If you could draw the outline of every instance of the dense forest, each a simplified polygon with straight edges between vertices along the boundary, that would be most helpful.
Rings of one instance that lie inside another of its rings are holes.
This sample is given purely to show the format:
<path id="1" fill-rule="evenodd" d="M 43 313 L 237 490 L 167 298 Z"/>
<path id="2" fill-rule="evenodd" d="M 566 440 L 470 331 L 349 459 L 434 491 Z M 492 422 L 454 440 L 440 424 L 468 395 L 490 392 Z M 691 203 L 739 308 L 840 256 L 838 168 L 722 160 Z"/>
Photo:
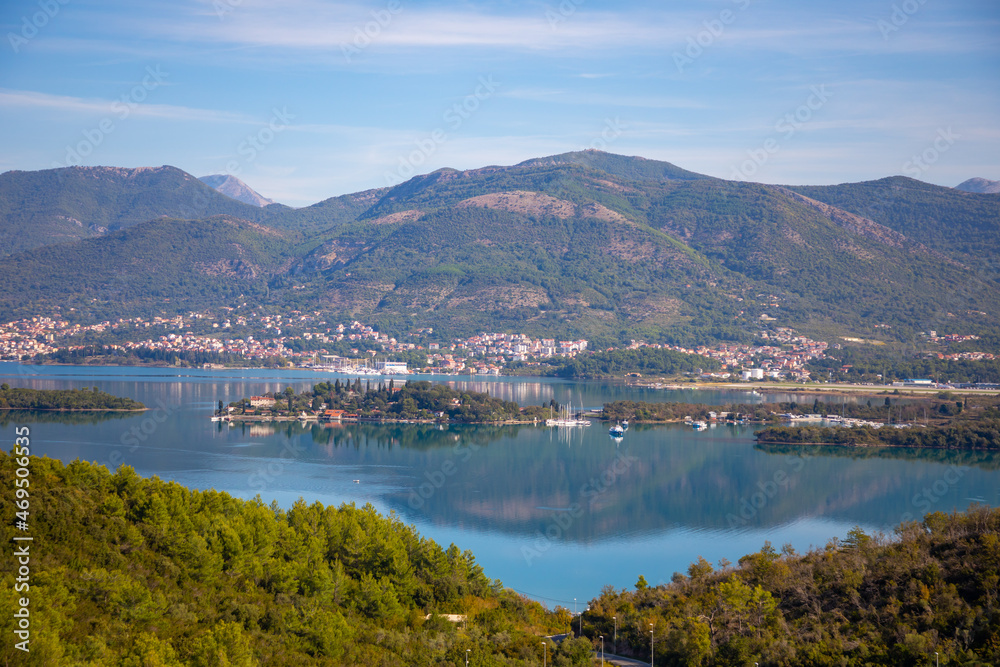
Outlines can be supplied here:
<path id="1" fill-rule="evenodd" d="M 565 609 L 549 612 L 485 576 L 472 554 L 453 545 L 444 550 L 392 516 L 382 517 L 370 506 L 325 507 L 300 501 L 287 510 L 210 491 L 192 491 L 156 478 L 142 479 L 126 465 L 112 475 L 105 468 L 78 461 L 66 465 L 51 459 L 31 456 L 29 532 L 31 537 L 30 590 L 15 593 L 16 558 L 0 560 L 0 605 L 6 610 L 16 610 L 18 597 L 30 597 L 31 653 L 19 652 L 11 639 L 17 621 L 7 612 L 0 620 L 2 663 L 67 667 L 77 665 L 245 667 L 251 665 L 464 665 L 467 651 L 470 665 L 537 665 L 542 661 L 541 635 L 567 631 L 570 617 Z M 586 664 L 576 643 L 548 652 L 551 664 Z M 16 459 L 0 452 L 0 482 L 5 494 L 14 492 Z M 16 531 L 10 521 L 3 522 L 3 540 L 9 543 Z M 442 614 L 466 615 L 463 623 L 449 622 Z"/>
<path id="2" fill-rule="evenodd" d="M 801 401 L 770 402 L 749 404 L 739 403 L 720 405 L 693 404 L 673 402 L 617 401 L 604 404 L 603 413 L 605 419 L 644 422 L 671 421 L 687 416 L 702 420 L 711 411 L 728 413 L 757 421 L 778 421 L 785 415 L 829 415 L 856 419 L 884 421 L 888 423 L 915 422 L 942 424 L 954 419 L 973 420 L 981 418 L 994 419 L 1000 417 L 1000 400 L 991 396 L 961 397 L 945 390 L 933 396 L 921 397 L 906 396 L 896 393 L 849 400 L 845 396 L 839 401 L 803 396 Z"/>
<path id="3" fill-rule="evenodd" d="M 12 388 L 5 383 L 0 386 L 0 410 L 87 410 L 94 411 L 107 410 L 145 410 L 145 405 L 132 399 L 119 397 L 100 391 L 96 387 L 70 390 L 40 390 L 24 388 Z"/>
<path id="4" fill-rule="evenodd" d="M 718 570 L 701 557 L 688 568 L 687 574 L 675 573 L 671 584 L 651 588 L 641 575 L 633 592 L 606 587 L 583 616 L 582 631 L 589 639 L 617 637 L 618 652 L 650 660 L 651 633 L 656 666 L 685 667 L 745 667 L 757 663 L 771 667 L 826 667 L 854 665 L 922 667 L 935 664 L 935 652 L 943 665 L 1000 665 L 1000 511 L 979 506 L 959 515 L 929 514 L 922 521 L 900 524 L 893 539 L 853 529 L 844 541 L 833 540 L 823 547 L 798 556 L 789 545 L 778 552 L 768 542 L 760 552 L 743 556 L 736 565 L 722 561 Z"/>
<path id="5" fill-rule="evenodd" d="M 29 589 L 15 593 L 16 559 L 0 561 L 0 598 L 5 609 L 17 609 L 17 597 L 30 597 L 31 653 L 20 653 L 9 640 L 0 646 L 3 662 L 30 665 L 204 665 L 465 665 L 540 665 L 544 635 L 569 631 L 570 615 L 564 608 L 549 612 L 486 577 L 472 555 L 453 545 L 444 550 L 392 516 L 382 517 L 370 506 L 325 507 L 300 501 L 287 510 L 213 491 L 191 491 L 156 478 L 142 479 L 125 465 L 114 474 L 93 464 L 30 458 L 30 517 L 31 551 Z M 925 665 L 939 652 L 941 664 L 988 665 L 1000 662 L 1000 510 L 977 507 L 951 517 L 937 512 L 898 527 L 893 538 L 852 530 L 846 538 L 798 556 L 788 545 L 778 552 L 768 543 L 758 552 L 715 566 L 700 558 L 668 584 L 652 587 L 640 575 L 633 592 L 606 587 L 579 620 L 583 638 L 548 646 L 549 665 L 589 665 L 603 635 L 606 649 L 648 660 L 652 629 L 657 665 L 702 666 Z M 0 452 L 0 485 L 13 490 L 17 459 Z M 16 621 L 9 614 L 0 619 L 0 632 L 12 637 Z M 11 540 L 16 530 L 5 522 L 3 539 Z M 465 615 L 461 622 L 448 621 L 443 614 Z"/>
<path id="6" fill-rule="evenodd" d="M 602 414 L 604 419 L 613 421 L 652 422 L 665 422 L 681 420 L 688 416 L 694 419 L 704 419 L 708 417 L 710 411 L 723 411 L 727 408 L 720 406 L 674 402 L 615 401 L 604 404 Z"/>
<path id="7" fill-rule="evenodd" d="M 337 380 L 314 385 L 313 390 L 297 394 L 290 388 L 272 395 L 276 402 L 272 408 L 263 408 L 267 412 L 296 414 L 303 411 L 342 410 L 360 418 L 396 420 L 403 419 L 436 420 L 469 423 L 512 421 L 530 421 L 547 417 L 549 408 L 538 406 L 522 408 L 516 403 L 490 396 L 488 392 L 458 391 L 444 384 L 425 381 L 411 381 L 397 386 L 391 378 L 388 383 L 379 380 L 377 385 L 372 386 L 371 380 L 364 382 L 359 378 L 353 382 Z M 258 413 L 262 411 L 252 409 L 247 398 L 230 404 L 244 414 Z"/>
<path id="8" fill-rule="evenodd" d="M 923 428 L 918 425 L 906 428 L 893 428 L 889 427 L 875 428 L 867 426 L 845 428 L 837 427 L 803 426 L 771 427 L 756 433 L 759 443 L 804 444 L 829 444 L 854 446 L 910 447 L 953 449 L 1000 449 L 1000 420 L 992 419 L 970 422 L 953 423 L 948 425 Z"/>

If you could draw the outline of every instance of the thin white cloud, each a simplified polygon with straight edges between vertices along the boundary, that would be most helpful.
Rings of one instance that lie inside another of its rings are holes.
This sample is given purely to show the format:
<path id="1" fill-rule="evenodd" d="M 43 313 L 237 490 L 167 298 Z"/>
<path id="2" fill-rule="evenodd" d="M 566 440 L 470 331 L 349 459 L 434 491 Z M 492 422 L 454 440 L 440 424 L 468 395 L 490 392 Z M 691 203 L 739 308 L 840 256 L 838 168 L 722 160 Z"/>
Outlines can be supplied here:
<path id="1" fill-rule="evenodd" d="M 299 2 L 265 5 L 246 0 L 218 20 L 202 8 L 185 16 L 174 15 L 157 22 L 141 21 L 117 29 L 184 43 L 238 44 L 254 47 L 279 47 L 296 50 L 331 50 L 340 57 L 342 45 L 366 47 L 368 37 L 374 47 L 443 47 L 514 48 L 535 51 L 557 51 L 570 47 L 582 48 L 581 55 L 606 48 L 659 44 L 684 38 L 684 34 L 675 20 L 649 20 L 648 16 L 581 10 L 555 20 L 540 6 L 534 12 L 509 15 L 456 9 L 447 11 L 422 8 L 404 3 L 398 13 L 388 14 L 384 6 L 364 7 L 354 4 L 327 5 L 313 2 Z"/>
<path id="2" fill-rule="evenodd" d="M 243 114 L 225 111 L 170 105 L 135 103 L 133 98 L 129 98 L 125 101 L 74 97 L 31 91 L 0 89 L 0 108 L 10 107 L 26 109 L 47 109 L 75 114 L 98 115 L 102 114 L 109 115 L 119 114 L 126 110 L 132 116 L 182 121 L 215 122 L 251 124 L 260 123 L 259 119 L 253 119 Z"/>
<path id="3" fill-rule="evenodd" d="M 648 48 L 658 51 L 676 51 L 706 30 L 704 23 L 716 17 L 714 12 L 691 10 L 595 12 L 583 6 L 566 15 L 541 6 L 530 12 L 503 14 L 456 8 L 444 11 L 403 4 L 397 13 L 389 13 L 384 6 L 366 7 L 352 3 L 328 4 L 310 1 L 274 4 L 245 0 L 221 18 L 215 17 L 216 0 L 191 13 L 127 27 L 131 31 L 185 43 L 195 42 L 304 50 L 332 50 L 339 56 L 342 45 L 366 47 L 369 39 L 373 48 L 508 48 L 561 54 L 567 47 L 584 49 L 579 55 L 619 48 Z M 988 40 L 968 39 L 968 23 L 951 21 L 914 21 L 884 39 L 878 23 L 887 17 L 865 16 L 849 19 L 816 16 L 806 24 L 800 16 L 778 16 L 749 7 L 718 35 L 712 35 L 708 49 L 752 48 L 782 52 L 852 51 L 871 52 L 903 51 L 914 52 L 996 49 Z"/>
<path id="4" fill-rule="evenodd" d="M 532 101 L 578 105 L 612 106 L 622 108 L 630 107 L 654 109 L 699 109 L 708 108 L 707 104 L 690 99 L 655 96 L 599 94 L 582 94 L 578 91 L 554 89 L 520 88 L 507 91 L 498 92 L 496 96 Z"/>

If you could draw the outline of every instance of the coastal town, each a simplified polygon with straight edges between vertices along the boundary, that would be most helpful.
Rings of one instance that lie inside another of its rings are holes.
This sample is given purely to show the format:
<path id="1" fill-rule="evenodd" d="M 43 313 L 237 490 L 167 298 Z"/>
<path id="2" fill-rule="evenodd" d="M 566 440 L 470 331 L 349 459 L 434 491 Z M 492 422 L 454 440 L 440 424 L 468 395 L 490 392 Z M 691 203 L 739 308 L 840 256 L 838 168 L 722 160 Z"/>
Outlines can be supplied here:
<path id="1" fill-rule="evenodd" d="M 0 324 L 0 360 L 27 361 L 64 351 L 85 353 L 90 349 L 103 348 L 123 357 L 143 351 L 171 354 L 202 353 L 232 357 L 249 364 L 271 358 L 280 358 L 288 365 L 305 368 L 360 369 L 370 364 L 373 370 L 386 359 L 415 352 L 427 360 L 424 368 L 411 368 L 407 371 L 427 370 L 439 373 L 502 375 L 511 362 L 520 362 L 528 367 L 555 357 L 572 357 L 591 350 L 587 340 L 534 339 L 523 333 L 486 333 L 443 341 L 434 339 L 434 329 L 424 328 L 410 333 L 401 341 L 360 322 L 329 323 L 318 314 L 264 315 L 255 313 L 214 317 L 209 313 L 191 312 L 187 316 L 119 319 L 84 325 L 53 317 L 28 318 Z M 720 361 L 724 370 L 704 373 L 704 379 L 748 379 L 781 378 L 806 381 L 810 376 L 804 367 L 810 360 L 822 357 L 829 344 L 812 340 L 786 327 L 759 332 L 760 344 L 722 344 L 714 346 L 682 347 L 633 340 L 627 348 L 667 349 L 690 355 L 698 355 Z"/>
<path id="2" fill-rule="evenodd" d="M 251 311 L 241 315 L 226 307 L 220 314 L 193 311 L 183 316 L 107 320 L 89 325 L 70 322 L 58 317 L 32 317 L 0 324 L 0 361 L 51 361 L 54 354 L 69 353 L 83 356 L 105 354 L 124 360 L 153 358 L 163 364 L 183 356 L 202 355 L 206 366 L 242 365 L 272 365 L 365 374 L 424 373 L 504 376 L 512 363 L 518 365 L 522 374 L 555 358 L 615 350 L 611 348 L 594 350 L 587 339 L 531 338 L 523 333 L 481 333 L 467 338 L 437 339 L 432 328 L 417 329 L 397 339 L 359 321 L 342 323 L 328 322 L 320 312 L 270 315 Z M 664 349 L 719 361 L 721 369 L 703 371 L 697 379 L 707 381 L 749 381 L 778 380 L 807 382 L 813 379 L 806 367 L 811 361 L 823 358 L 831 343 L 814 340 L 788 327 L 776 327 L 758 331 L 756 344 L 727 343 L 689 347 L 633 340 L 624 349 Z M 940 359 L 991 360 L 996 356 L 983 352 L 936 352 L 932 355 Z M 925 337 L 932 342 L 976 340 L 974 336 L 937 335 L 933 330 Z"/>

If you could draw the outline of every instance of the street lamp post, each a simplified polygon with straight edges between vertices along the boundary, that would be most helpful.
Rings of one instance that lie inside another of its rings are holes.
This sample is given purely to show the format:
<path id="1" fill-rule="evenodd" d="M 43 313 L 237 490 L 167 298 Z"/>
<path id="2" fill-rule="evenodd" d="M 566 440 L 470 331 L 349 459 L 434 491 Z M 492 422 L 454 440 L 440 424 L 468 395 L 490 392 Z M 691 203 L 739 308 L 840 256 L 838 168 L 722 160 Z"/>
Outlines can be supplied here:
<path id="1" fill-rule="evenodd" d="M 602 663 L 602 667 L 604 666 L 604 640 L 603 636 L 600 636 L 601 642 L 602 652 L 601 650 Z"/>
<path id="2" fill-rule="evenodd" d="M 542 642 L 543 648 L 543 667 L 547 667 L 547 647 L 545 642 Z"/>
<path id="3" fill-rule="evenodd" d="M 654 636 L 653 625 L 654 624 L 650 623 L 651 628 L 650 632 L 651 636 L 651 661 L 650 665 L 653 667 L 655 659 L 654 646 Z"/>
<path id="4" fill-rule="evenodd" d="M 935 657 L 936 667 L 939 667 L 939 656 L 938 652 L 935 652 Z"/>
<path id="5" fill-rule="evenodd" d="M 613 652 L 617 655 L 617 621 L 616 616 L 613 616 L 614 624 L 614 631 Z"/>
<path id="6" fill-rule="evenodd" d="M 469 661 L 469 654 L 471 650 L 472 649 L 466 649 L 466 667 L 468 667 Z"/>

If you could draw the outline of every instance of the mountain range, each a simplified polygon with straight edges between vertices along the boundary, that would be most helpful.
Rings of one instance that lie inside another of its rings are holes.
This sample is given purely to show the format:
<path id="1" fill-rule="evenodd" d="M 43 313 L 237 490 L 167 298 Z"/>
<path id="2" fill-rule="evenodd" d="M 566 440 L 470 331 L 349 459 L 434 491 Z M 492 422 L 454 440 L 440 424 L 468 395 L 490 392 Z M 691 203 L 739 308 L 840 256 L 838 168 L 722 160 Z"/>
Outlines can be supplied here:
<path id="1" fill-rule="evenodd" d="M 273 200 L 264 197 L 236 177 L 228 174 L 216 174 L 198 178 L 203 182 L 224 195 L 247 204 L 262 207 L 275 203 Z"/>
<path id="2" fill-rule="evenodd" d="M 538 335 L 623 341 L 640 336 L 670 342 L 741 340 L 766 322 L 824 336 L 858 336 L 906 341 L 925 329 L 993 330 L 1000 322 L 997 231 L 1000 226 L 1000 195 L 963 192 L 901 177 L 832 186 L 780 186 L 727 181 L 690 172 L 665 162 L 591 150 L 463 171 L 442 169 L 395 186 L 336 197 L 296 210 L 275 203 L 263 207 L 233 200 L 173 166 L 146 169 L 76 168 L 0 174 L 0 268 L 10 280 L 0 299 L 0 319 L 60 309 L 82 318 L 175 312 L 247 301 L 268 307 L 329 312 L 374 323 L 392 333 L 433 325 L 443 335 L 509 329 Z"/>
<path id="3" fill-rule="evenodd" d="M 991 194 L 1000 193 L 1000 181 L 993 181 L 983 178 L 970 178 L 957 186 L 956 189 L 969 192 Z"/>

